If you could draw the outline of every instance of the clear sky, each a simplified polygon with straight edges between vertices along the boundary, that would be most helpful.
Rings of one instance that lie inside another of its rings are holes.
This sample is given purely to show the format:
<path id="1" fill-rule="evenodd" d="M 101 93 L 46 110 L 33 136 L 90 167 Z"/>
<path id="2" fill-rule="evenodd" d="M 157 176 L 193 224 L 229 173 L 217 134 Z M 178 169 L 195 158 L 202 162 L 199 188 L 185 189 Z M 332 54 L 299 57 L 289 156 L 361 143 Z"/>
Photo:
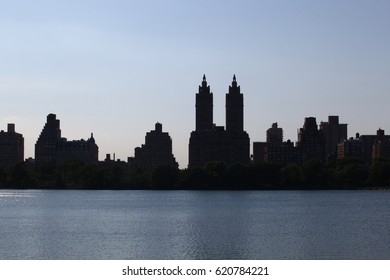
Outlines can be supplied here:
<path id="1" fill-rule="evenodd" d="M 196 0 L 138 0 L 63 0 L 16 0 L 10 1 L 0 0 L 0 129 L 6 130 L 7 123 L 15 123 L 17 131 L 25 136 L 25 157 L 34 157 L 34 146 L 49 113 L 55 113 L 61 121 L 62 135 L 70 140 L 86 138 L 93 132 L 99 148 L 99 158 L 103 159 L 106 153 L 116 153 L 117 158 L 124 160 L 134 155 L 134 148 L 143 144 L 145 133 L 153 129 L 157 121 L 163 123 L 163 130 L 169 132 L 173 140 L 173 151 L 182 168 L 188 165 L 188 145 L 190 133 L 195 127 L 195 95 L 205 73 L 214 96 L 214 122 L 218 125 L 225 125 L 225 95 L 235 73 L 244 95 L 245 127 L 252 141 L 265 141 L 265 131 L 276 121 L 284 130 L 285 139 L 297 140 L 297 128 L 302 127 L 305 116 L 315 116 L 318 122 L 327 120 L 328 115 L 339 115 L 341 122 L 348 123 L 348 134 L 374 134 L 379 127 L 390 133 L 390 1 L 331 0 L 283 1 L 241 0 Z"/>

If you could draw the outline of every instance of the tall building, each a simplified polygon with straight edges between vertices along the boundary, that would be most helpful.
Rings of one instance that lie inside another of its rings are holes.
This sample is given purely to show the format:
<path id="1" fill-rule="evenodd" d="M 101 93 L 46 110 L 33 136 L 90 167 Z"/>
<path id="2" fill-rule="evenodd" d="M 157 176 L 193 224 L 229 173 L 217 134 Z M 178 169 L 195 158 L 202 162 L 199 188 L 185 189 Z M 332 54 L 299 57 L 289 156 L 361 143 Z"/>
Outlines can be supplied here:
<path id="1" fill-rule="evenodd" d="M 88 164 L 98 164 L 98 147 L 96 144 L 92 134 L 90 139 L 84 140 L 69 141 L 65 138 L 61 138 L 60 120 L 56 119 L 56 114 L 49 114 L 47 117 L 47 121 L 35 145 L 35 165 L 37 170 L 42 171 L 49 171 L 70 161 L 79 161 Z"/>
<path id="2" fill-rule="evenodd" d="M 207 85 L 206 77 L 204 74 L 202 83 L 196 96 L 196 131 L 209 131 L 213 129 L 213 94 L 210 90 L 210 86 Z"/>
<path id="3" fill-rule="evenodd" d="M 172 153 L 172 140 L 168 133 L 162 131 L 162 124 L 156 122 L 155 129 L 147 133 L 145 137 L 145 143 L 140 147 L 135 148 L 135 154 L 134 158 L 129 158 L 128 161 L 130 165 L 134 167 L 138 167 L 145 170 L 152 170 L 157 167 L 163 165 L 170 166 L 178 169 L 178 164 L 175 159 L 174 155 Z"/>
<path id="4" fill-rule="evenodd" d="M 24 140 L 23 135 L 15 132 L 15 124 L 8 124 L 8 128 L 7 132 L 0 131 L 0 168 L 20 163 L 24 161 Z"/>
<path id="5" fill-rule="evenodd" d="M 240 91 L 240 86 L 237 85 L 235 74 L 232 83 L 229 87 L 229 91 L 226 95 L 226 129 L 222 126 L 217 126 L 213 124 L 213 95 L 204 75 L 203 80 L 196 97 L 196 120 L 195 131 L 191 132 L 189 144 L 189 167 L 200 167 L 211 161 L 222 161 L 227 164 L 240 163 L 247 164 L 250 160 L 249 151 L 250 145 L 249 140 L 249 136 L 244 129 L 243 94 Z"/>
<path id="6" fill-rule="evenodd" d="M 44 171 L 52 169 L 56 167 L 57 161 L 57 152 L 58 144 L 61 139 L 60 120 L 57 120 L 55 114 L 49 114 L 45 125 L 40 134 L 35 146 L 35 165 L 37 170 Z"/>
<path id="7" fill-rule="evenodd" d="M 320 128 L 323 132 L 325 137 L 326 151 L 326 156 L 327 160 L 333 160 L 337 158 L 337 145 L 347 139 L 347 124 L 339 124 L 339 116 L 328 116 L 328 122 L 320 122 Z"/>
<path id="8" fill-rule="evenodd" d="M 226 130 L 228 133 L 233 132 L 241 133 L 245 129 L 243 128 L 244 122 L 244 115 L 243 106 L 244 108 L 243 99 L 243 95 L 240 90 L 240 86 L 237 85 L 236 77 L 234 74 L 232 84 L 229 88 L 229 92 L 226 95 Z"/>
<path id="9" fill-rule="evenodd" d="M 318 130 L 318 127 L 316 122 L 316 118 L 312 117 L 305 118 L 304 126 L 298 130 L 298 140 L 297 145 L 299 156 L 299 162 L 303 163 L 314 159 L 319 160 L 324 162 L 326 153 L 325 138 L 324 134 L 322 130 Z"/>
<path id="10" fill-rule="evenodd" d="M 267 143 L 282 143 L 283 141 L 283 129 L 278 127 L 278 123 L 273 123 L 271 128 L 268 129 L 266 133 L 266 138 Z"/>

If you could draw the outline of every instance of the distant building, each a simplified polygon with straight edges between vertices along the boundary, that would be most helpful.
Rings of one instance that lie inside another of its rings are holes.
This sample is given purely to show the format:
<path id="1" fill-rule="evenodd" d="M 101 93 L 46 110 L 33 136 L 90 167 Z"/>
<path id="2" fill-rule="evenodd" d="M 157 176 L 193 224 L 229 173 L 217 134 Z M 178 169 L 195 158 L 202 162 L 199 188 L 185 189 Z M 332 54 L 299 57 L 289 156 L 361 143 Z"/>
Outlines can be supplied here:
<path id="1" fill-rule="evenodd" d="M 57 152 L 58 144 L 61 139 L 60 120 L 57 120 L 55 114 L 49 114 L 47 117 L 47 121 L 36 143 L 35 148 L 35 163 L 36 169 L 43 171 L 47 170 L 52 169 L 56 167 L 57 161 Z"/>
<path id="2" fill-rule="evenodd" d="M 8 128 L 7 132 L 0 131 L 0 168 L 24 162 L 24 140 L 23 135 L 15 132 L 15 124 L 8 124 Z"/>
<path id="3" fill-rule="evenodd" d="M 385 134 L 384 130 L 378 129 L 376 135 L 362 135 L 356 134 L 356 138 L 351 138 L 342 142 L 338 146 L 338 160 L 346 157 L 356 157 L 369 164 L 371 164 L 373 159 L 376 159 L 382 157 L 390 158 L 390 136 Z"/>
<path id="4" fill-rule="evenodd" d="M 98 164 L 98 148 L 92 134 L 90 139 L 86 140 L 69 141 L 65 138 L 61 138 L 60 120 L 57 120 L 55 114 L 49 114 L 47 117 L 47 121 L 35 145 L 35 165 L 37 170 L 42 171 L 47 171 L 62 165 L 67 162 L 72 161 L 79 161 L 88 164 Z"/>
<path id="5" fill-rule="evenodd" d="M 168 133 L 162 131 L 162 124 L 156 122 L 155 129 L 147 133 L 145 137 L 145 144 L 140 147 L 135 148 L 135 156 L 128 159 L 128 163 L 133 167 L 137 167 L 146 170 L 152 170 L 157 167 L 163 165 L 171 166 L 178 169 L 178 164 L 175 159 L 172 153 L 172 140 Z"/>
<path id="6" fill-rule="evenodd" d="M 229 91 L 226 95 L 226 129 L 222 126 L 217 126 L 213 124 L 213 95 L 204 75 L 203 80 L 196 97 L 196 130 L 191 132 L 189 144 L 189 167 L 200 167 L 211 161 L 222 161 L 228 164 L 238 163 L 247 164 L 250 162 L 250 158 L 249 151 L 250 147 L 249 136 L 244 130 L 243 95 L 240 91 L 240 86 L 237 85 L 236 76 L 233 77 L 232 85 L 229 87 Z"/>
<path id="7" fill-rule="evenodd" d="M 333 160 L 337 158 L 337 145 L 347 139 L 347 124 L 339 124 L 339 116 L 328 116 L 328 122 L 320 122 L 320 130 L 322 130 L 325 137 L 325 144 L 326 160 Z"/>
<path id="8" fill-rule="evenodd" d="M 253 162 L 255 163 L 268 162 L 285 164 L 297 162 L 297 150 L 294 146 L 294 143 L 289 140 L 283 143 L 283 129 L 278 127 L 277 123 L 273 123 L 271 128 L 266 131 L 267 142 L 253 142 Z"/>
<path id="9" fill-rule="evenodd" d="M 85 139 L 69 141 L 65 138 L 61 138 L 58 144 L 57 149 L 57 166 L 61 166 L 68 162 L 75 161 L 79 161 L 85 164 L 98 164 L 98 147 L 95 142 L 93 135 L 92 133 L 90 138 L 86 140 Z"/>
<path id="10" fill-rule="evenodd" d="M 266 161 L 266 155 L 268 144 L 267 142 L 253 142 L 253 164 L 262 163 Z"/>
<path id="11" fill-rule="evenodd" d="M 269 143 L 265 151 L 264 158 L 265 162 L 269 162 L 285 164 L 292 163 L 297 163 L 298 159 L 298 156 L 296 147 L 294 147 L 294 143 L 289 140 L 288 141 L 280 143 Z"/>
<path id="12" fill-rule="evenodd" d="M 266 139 L 267 143 L 282 143 L 283 141 L 283 129 L 278 127 L 278 125 L 277 123 L 273 123 L 271 128 L 268 129 L 266 133 Z"/>
<path id="13" fill-rule="evenodd" d="M 342 159 L 348 157 L 352 157 L 360 159 L 363 161 L 367 161 L 366 160 L 363 154 L 363 142 L 358 133 L 357 133 L 355 138 L 352 138 L 352 137 L 347 140 L 345 140 L 337 145 L 337 159 Z"/>
<path id="14" fill-rule="evenodd" d="M 377 132 L 377 137 L 374 142 L 373 147 L 372 155 L 372 159 L 385 158 L 390 158 L 390 136 L 386 136 L 384 130 L 380 129 Z"/>
<path id="15" fill-rule="evenodd" d="M 312 117 L 305 118 L 304 126 L 298 130 L 298 141 L 297 143 L 299 162 L 303 163 L 315 159 L 324 162 L 326 157 L 326 148 L 325 137 L 323 131 L 318 129 L 316 121 L 316 118 Z"/>

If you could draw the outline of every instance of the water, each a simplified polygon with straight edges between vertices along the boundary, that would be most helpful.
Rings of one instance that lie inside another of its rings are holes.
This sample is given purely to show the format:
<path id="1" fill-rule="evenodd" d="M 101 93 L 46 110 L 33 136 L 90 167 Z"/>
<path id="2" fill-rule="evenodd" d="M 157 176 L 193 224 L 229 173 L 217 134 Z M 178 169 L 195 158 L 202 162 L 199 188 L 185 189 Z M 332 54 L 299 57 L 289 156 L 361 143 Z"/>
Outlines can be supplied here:
<path id="1" fill-rule="evenodd" d="M 7 259 L 390 259 L 390 191 L 210 191 L 108 191 L 38 190 L 0 190 L 0 259 Z"/>

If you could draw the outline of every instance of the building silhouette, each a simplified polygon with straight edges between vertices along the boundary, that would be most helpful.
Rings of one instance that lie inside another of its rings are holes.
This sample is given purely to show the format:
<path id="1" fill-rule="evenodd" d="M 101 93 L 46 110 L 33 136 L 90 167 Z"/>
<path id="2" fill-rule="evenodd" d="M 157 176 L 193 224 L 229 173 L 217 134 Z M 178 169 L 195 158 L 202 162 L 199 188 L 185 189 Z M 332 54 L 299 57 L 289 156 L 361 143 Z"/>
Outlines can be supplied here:
<path id="1" fill-rule="evenodd" d="M 15 132 L 15 124 L 8 124 L 7 132 L 0 131 L 0 168 L 24 162 L 24 140 L 23 135 Z"/>
<path id="2" fill-rule="evenodd" d="M 87 164 L 98 164 L 98 147 L 96 144 L 92 134 L 88 140 L 81 140 L 69 141 L 65 138 L 61 138 L 60 120 L 57 119 L 55 114 L 49 114 L 47 117 L 47 121 L 35 145 L 35 161 L 36 169 L 40 171 L 49 171 L 66 163 L 72 161 L 78 161 Z"/>
<path id="3" fill-rule="evenodd" d="M 35 165 L 37 170 L 44 171 L 52 169 L 56 167 L 57 161 L 57 150 L 58 144 L 61 139 L 60 120 L 57 120 L 55 114 L 48 114 L 46 122 L 35 145 Z"/>
<path id="4" fill-rule="evenodd" d="M 282 143 L 283 141 L 283 129 L 278 127 L 278 123 L 273 123 L 271 128 L 269 128 L 266 132 L 266 142 L 269 143 Z"/>
<path id="5" fill-rule="evenodd" d="M 312 160 L 318 160 L 324 162 L 326 157 L 326 142 L 324 132 L 321 130 L 319 130 L 316 122 L 316 118 L 312 117 L 305 118 L 304 126 L 298 130 L 298 140 L 297 144 L 298 154 L 298 159 L 300 163 L 303 163 Z"/>
<path id="6" fill-rule="evenodd" d="M 86 140 L 83 139 L 79 140 L 75 140 L 69 141 L 65 138 L 61 138 L 58 144 L 57 149 L 57 160 L 56 165 L 61 166 L 68 162 L 77 161 L 83 162 L 85 164 L 98 164 L 98 147 L 95 142 L 92 132 L 91 137 Z"/>
<path id="7" fill-rule="evenodd" d="M 386 136 L 384 130 L 380 129 L 378 130 L 377 131 L 377 137 L 374 142 L 372 150 L 372 158 L 373 160 L 381 158 L 390 158 L 390 136 Z"/>
<path id="8" fill-rule="evenodd" d="M 294 146 L 294 143 L 289 140 L 283 143 L 283 129 L 279 127 L 277 123 L 273 123 L 271 128 L 266 131 L 266 142 L 253 142 L 253 161 L 256 165 L 256 163 L 268 162 L 285 164 L 297 162 L 297 150 Z"/>
<path id="9" fill-rule="evenodd" d="M 365 161 L 365 157 L 363 153 L 363 141 L 359 134 L 360 133 L 357 133 L 355 138 L 352 137 L 347 140 L 342 141 L 342 142 L 337 145 L 337 159 L 341 159 L 349 157 L 357 158 L 363 160 L 361 161 Z"/>
<path id="10" fill-rule="evenodd" d="M 347 139 L 347 124 L 339 124 L 339 116 L 328 116 L 328 122 L 320 122 L 320 130 L 322 130 L 325 137 L 325 147 L 326 157 L 327 161 L 335 160 L 337 157 L 337 145 Z"/>
<path id="11" fill-rule="evenodd" d="M 162 131 L 162 124 L 156 122 L 155 129 L 147 133 L 145 137 L 145 143 L 140 147 L 135 148 L 134 157 L 129 157 L 128 162 L 130 166 L 140 168 L 144 170 L 152 170 L 157 167 L 162 165 L 171 167 L 178 168 L 178 164 L 175 159 L 174 155 L 172 153 L 172 140 L 168 133 Z"/>
<path id="12" fill-rule="evenodd" d="M 342 159 L 346 157 L 353 157 L 358 158 L 367 163 L 371 164 L 374 159 L 383 158 L 390 158 L 390 135 L 385 135 L 385 131 L 381 129 L 378 129 L 376 135 L 361 135 L 357 133 L 355 138 L 351 138 L 342 142 L 338 144 L 337 155 L 337 159 Z"/>
<path id="13" fill-rule="evenodd" d="M 204 74 L 201 86 L 196 94 L 196 120 L 195 131 L 191 132 L 189 144 L 189 167 L 200 167 L 208 162 L 215 161 L 222 161 L 228 164 L 238 163 L 247 164 L 250 160 L 249 151 L 250 145 L 249 140 L 249 136 L 244 129 L 244 125 L 243 96 L 237 83 L 235 75 L 233 76 L 233 80 L 226 97 L 226 129 L 222 126 L 216 126 L 213 122 L 213 93 L 211 92 Z"/>

